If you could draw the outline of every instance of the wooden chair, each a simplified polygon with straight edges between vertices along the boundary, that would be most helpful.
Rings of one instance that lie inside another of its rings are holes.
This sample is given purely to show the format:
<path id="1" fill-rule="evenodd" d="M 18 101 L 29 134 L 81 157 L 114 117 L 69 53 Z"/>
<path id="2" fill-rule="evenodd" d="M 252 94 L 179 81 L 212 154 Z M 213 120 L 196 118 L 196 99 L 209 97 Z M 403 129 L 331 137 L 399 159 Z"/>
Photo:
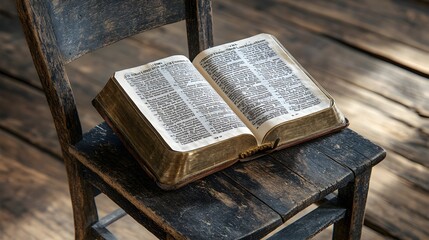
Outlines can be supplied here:
<path id="1" fill-rule="evenodd" d="M 106 124 L 102 123 L 83 135 L 71 88 L 64 65 L 86 53 L 146 30 L 182 20 L 186 20 L 189 55 L 191 59 L 200 51 L 212 46 L 211 2 L 202 0 L 159 0 L 155 1 L 121 0 L 52 1 L 17 0 L 18 11 L 39 77 L 43 85 L 54 120 L 61 145 L 68 176 L 74 215 L 76 239 L 110 239 L 114 237 L 105 227 L 125 213 L 121 209 L 99 220 L 94 200 L 95 188 L 106 194 L 131 216 L 161 238 L 221 239 L 254 238 L 262 237 L 311 204 L 320 201 L 327 195 L 338 190 L 338 197 L 326 201 L 321 206 L 271 237 L 273 239 L 304 239 L 312 236 L 334 222 L 334 239 L 360 239 L 371 168 L 384 158 L 386 152 L 349 129 L 268 155 L 247 163 L 240 163 L 175 191 L 162 191 L 147 177 Z"/>

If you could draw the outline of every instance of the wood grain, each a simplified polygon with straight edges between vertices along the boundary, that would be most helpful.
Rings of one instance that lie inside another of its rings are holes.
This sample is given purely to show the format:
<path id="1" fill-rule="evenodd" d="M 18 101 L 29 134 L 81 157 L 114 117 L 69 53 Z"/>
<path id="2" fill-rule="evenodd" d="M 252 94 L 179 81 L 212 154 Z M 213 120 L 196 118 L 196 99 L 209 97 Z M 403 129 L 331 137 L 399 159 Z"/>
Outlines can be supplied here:
<path id="1" fill-rule="evenodd" d="M 414 213 L 427 208 L 427 204 L 419 200 L 410 202 L 402 198 L 393 204 L 388 201 L 401 192 L 420 195 L 417 199 L 427 199 L 427 191 L 423 190 L 427 184 L 427 167 L 419 163 L 425 161 L 426 151 L 419 131 L 424 130 L 427 118 L 420 118 L 416 110 L 426 103 L 414 98 L 428 87 L 424 84 L 415 83 L 416 75 L 378 60 L 373 56 L 361 57 L 362 53 L 352 50 L 334 41 L 327 40 L 326 36 L 317 34 L 314 29 L 308 32 L 308 25 L 304 28 L 291 20 L 278 18 L 273 14 L 251 9 L 248 4 L 234 3 L 226 1 L 214 1 L 214 27 L 216 44 L 239 39 L 260 32 L 268 32 L 283 36 L 281 40 L 292 53 L 319 80 L 325 81 L 324 85 L 340 104 L 340 107 L 352 121 L 351 128 L 384 145 L 388 150 L 396 150 L 395 145 L 402 144 L 407 146 L 396 152 L 389 152 L 386 160 L 379 165 L 373 173 L 373 179 L 392 179 L 393 185 L 385 181 L 378 185 L 371 184 L 370 190 L 378 188 L 369 194 L 367 214 L 367 222 L 374 228 L 384 233 L 392 232 L 403 239 L 412 239 L 419 235 L 423 239 L 428 236 L 418 228 L 425 228 L 425 219 L 415 217 Z M 176 53 L 186 53 L 186 37 L 183 33 L 184 24 L 168 26 L 164 29 L 149 31 L 129 40 L 121 41 L 107 48 L 85 56 L 70 64 L 67 68 L 79 104 L 85 107 L 80 111 L 84 129 L 89 129 L 100 121 L 88 105 L 89 101 L 114 69 L 119 69 L 137 65 Z M 15 18 L 15 26 L 2 18 L 0 31 L 1 41 L 0 47 L 4 61 L 0 61 L 1 71 L 8 73 L 22 81 L 38 84 L 38 80 L 28 52 L 25 47 L 25 41 Z M 14 129 L 21 132 L 20 136 L 27 141 L 42 136 L 44 130 L 34 132 L 38 125 L 44 125 L 44 119 L 50 116 L 42 114 L 30 114 L 31 118 L 7 117 L 9 121 L 14 121 Z M 388 4 L 396 4 L 404 9 L 400 14 L 415 14 L 407 5 L 419 2 L 389 1 Z M 306 10 L 309 19 L 331 19 L 331 17 L 321 16 L 319 11 L 314 11 L 314 16 L 310 15 L 311 11 Z M 340 23 L 336 26 L 356 26 L 352 29 L 361 29 L 348 21 L 331 21 Z M 377 36 L 379 25 L 375 25 L 376 31 L 365 28 L 363 33 Z M 13 1 L 5 0 L 6 5 L 0 3 L 0 8 L 14 6 Z M 16 109 L 27 108 L 22 103 L 14 105 Z M 394 17 L 382 24 L 391 24 L 396 21 Z M 410 31 L 419 31 L 418 24 L 414 27 L 409 27 Z M 381 35 L 376 39 L 397 39 Z M 369 62 L 361 69 L 360 64 L 365 61 Z M 8 115 L 8 110 L 4 111 L 1 106 L 3 116 Z M 419 146 L 412 141 L 416 135 Z M 72 77 L 75 73 L 87 77 Z M 47 138 L 47 144 L 56 139 Z M 0 17 L 13 15 L 0 13 Z M 374 234 L 366 238 L 362 239 L 373 239 Z M 428 81 L 424 78 L 420 78 L 422 83 Z M 13 97 L 11 103 L 20 97 Z M 332 61 L 331 56 L 340 60 Z M 271 6 L 265 2 L 260 5 Z M 349 43 L 356 44 L 344 37 Z M 340 6 L 335 11 L 342 11 Z M 399 50 L 396 55 L 401 58 Z M 128 234 L 134 235 L 132 229 Z M 21 131 L 20 128 L 31 129 Z M 324 60 L 331 63 L 323 64 Z M 389 81 L 394 83 L 391 88 Z M 121 229 L 118 233 L 128 230 Z M 114 62 L 117 58 L 122 60 Z M 413 224 L 414 219 L 418 224 Z"/>
<path id="2" fill-rule="evenodd" d="M 0 47 L 2 54 L 3 61 L 0 61 L 1 72 L 22 80 L 27 83 L 40 89 L 42 88 L 36 72 L 29 50 L 20 25 L 18 17 L 13 14 L 10 16 L 6 16 L 0 13 L 0 39 L 1 43 Z M 16 9 L 14 9 L 15 15 L 16 13 Z"/>
<path id="3" fill-rule="evenodd" d="M 0 15 L 3 15 L 9 17 L 13 18 L 15 14 L 15 18 L 16 16 L 15 4 L 14 1 L 4 1 L 0 6 Z"/>
<path id="4" fill-rule="evenodd" d="M 4 75 L 0 75 L 0 89 L 1 95 L 0 102 L 0 106 L 3 112 L 8 114 L 0 114 L 0 126 L 7 129 L 17 135 L 20 136 L 33 144 L 41 148 L 58 156 L 61 156 L 60 149 L 53 122 L 45 96 L 40 92 Z"/>
<path id="5" fill-rule="evenodd" d="M 107 45 L 132 35 L 164 25 L 185 19 L 185 9 L 183 0 L 163 0 L 140 2 L 142 1 L 132 0 L 119 2 L 114 0 L 109 0 L 101 2 L 92 0 L 83 2 L 79 1 L 57 2 L 53 2 L 49 8 L 55 33 L 64 61 L 68 62 L 86 53 Z M 111 9 L 115 9 L 115 14 L 112 14 Z M 154 12 L 158 14 L 151 14 Z"/>
<path id="6" fill-rule="evenodd" d="M 253 194 L 279 213 L 286 220 L 315 201 L 321 198 L 334 189 L 343 186 L 352 179 L 352 172 L 348 169 L 333 161 L 315 148 L 314 144 L 311 142 L 282 151 L 272 153 L 268 156 L 259 159 L 245 164 L 237 164 L 223 171 L 228 176 Z"/>
<path id="7" fill-rule="evenodd" d="M 67 239 L 72 238 L 73 234 L 72 228 L 64 227 L 65 226 L 73 226 L 71 210 L 70 196 L 68 193 L 67 182 L 64 172 L 64 166 L 58 161 L 50 156 L 27 144 L 10 134 L 0 131 L 0 169 L 0 203 L 0 210 L 2 217 L 2 221 L 0 221 L 1 239 L 24 239 L 36 232 L 37 239 Z"/>
<path id="8" fill-rule="evenodd" d="M 379 231 L 398 239 L 426 239 L 429 235 L 427 225 L 429 218 L 424 209 L 427 209 L 427 204 L 428 194 L 418 189 L 413 188 L 411 184 L 399 176 L 391 173 L 386 169 L 375 167 L 371 179 L 369 196 L 367 202 L 366 220 L 367 224 Z"/>
<path id="9" fill-rule="evenodd" d="M 407 158 L 422 164 L 427 164 L 426 152 L 427 146 L 427 135 L 423 134 L 418 129 L 407 126 L 406 114 L 410 114 L 418 128 L 427 129 L 429 119 L 423 114 L 429 106 L 426 101 L 428 92 L 423 90 L 429 88 L 429 82 L 424 78 L 378 60 L 362 54 L 320 36 L 295 28 L 293 23 L 285 23 L 266 16 L 262 12 L 251 9 L 245 11 L 255 17 L 249 19 L 237 12 L 233 12 L 234 6 L 228 2 L 221 2 L 217 8 L 221 8 L 224 15 L 218 21 L 225 19 L 233 19 L 241 26 L 251 32 L 259 32 L 257 20 L 262 20 L 266 22 L 267 26 L 264 30 L 268 32 L 272 31 L 300 62 L 316 79 L 321 81 L 336 98 L 340 97 L 338 100 L 340 109 L 344 111 L 351 122 L 351 127 L 372 139 L 377 140 L 380 144 L 388 146 Z M 380 104 L 391 103 L 388 105 L 403 105 L 402 114 L 399 112 L 390 119 L 386 117 L 386 113 L 391 109 L 382 107 L 377 103 L 372 101 L 374 108 L 368 108 L 364 98 L 368 95 L 378 95 L 378 99 L 384 99 Z M 244 34 L 232 26 L 223 31 L 226 37 L 220 41 L 228 41 L 232 38 L 240 38 Z M 337 85 L 349 86 L 337 90 Z M 387 133 L 386 128 L 391 132 L 385 135 L 380 132 Z M 359 97 L 359 92 L 366 94 Z M 355 97 L 357 101 L 349 101 Z M 349 95 L 343 93 L 347 90 Z M 402 124 L 401 119 L 406 122 Z"/>
<path id="10" fill-rule="evenodd" d="M 73 227 L 73 220 L 71 204 L 64 165 L 56 158 L 42 152 L 30 144 L 24 142 L 10 134 L 0 130 L 0 184 L 0 227 L 1 231 L 0 239 L 28 239 L 29 235 L 33 239 L 70 239 L 74 238 Z M 150 234 L 128 217 L 119 221 L 111 226 L 112 231 L 121 239 L 136 239 L 140 238 L 149 239 Z M 99 196 L 96 201 L 102 216 L 118 207 L 112 203 L 104 196 Z"/>
<path id="11" fill-rule="evenodd" d="M 349 1 L 347 2 L 318 0 L 307 3 L 285 0 L 289 3 L 315 13 L 330 17 L 338 21 L 341 21 L 361 27 L 393 39 L 397 39 L 407 44 L 429 52 L 429 47 L 427 43 L 429 39 L 429 34 L 424 31 L 418 31 L 418 29 L 425 29 L 429 21 L 427 13 L 429 7 L 425 3 L 402 1 L 374 1 L 368 0 L 357 2 Z"/>
<path id="12" fill-rule="evenodd" d="M 429 97 L 427 91 L 423 91 L 428 87 L 428 83 L 425 78 L 409 72 L 401 68 L 388 64 L 383 61 L 374 58 L 360 53 L 346 46 L 340 45 L 336 42 L 319 35 L 312 33 L 300 28 L 295 24 L 284 19 L 277 19 L 254 9 L 249 7 L 245 12 L 252 15 L 252 18 L 246 18 L 243 14 L 244 11 L 233 12 L 234 5 L 228 2 L 219 3 L 225 16 L 217 21 L 228 18 L 237 22 L 237 25 L 247 30 L 248 34 L 257 33 L 262 31 L 261 26 L 256 23 L 262 20 L 267 24 L 263 30 L 276 36 L 292 54 L 311 74 L 313 69 L 331 73 L 352 85 L 356 85 L 377 93 L 383 96 L 406 106 L 417 112 L 423 116 L 429 116 L 429 105 L 426 100 Z M 233 26 L 231 26 L 225 36 L 224 41 L 230 41 L 230 38 L 234 38 L 239 39 L 246 36 L 243 32 Z"/>
<path id="13" fill-rule="evenodd" d="M 180 239 L 184 236 L 208 238 L 235 238 L 251 234 L 256 237 L 266 234 L 270 230 L 281 224 L 280 216 L 252 195 L 246 192 L 227 178 L 219 174 L 215 174 L 175 191 L 164 191 L 157 187 L 153 181 L 141 171 L 140 167 L 127 152 L 118 138 L 113 135 L 110 128 L 103 124 L 85 135 L 83 142 L 77 143 L 76 148 L 80 150 L 72 152 L 89 168 L 99 176 L 111 187 L 121 194 L 142 212 L 159 225 L 172 236 Z M 222 211 L 222 215 L 214 214 Z M 256 231 L 264 228 L 263 232 Z M 111 157 L 105 159 L 106 154 Z"/>
<path id="14" fill-rule="evenodd" d="M 408 40 L 414 41 L 408 36 L 406 41 L 393 37 L 380 34 L 379 29 L 375 30 L 374 26 L 387 25 L 398 25 L 403 24 L 404 19 L 396 17 L 389 18 L 389 23 L 385 22 L 385 11 L 375 8 L 374 11 L 383 11 L 384 18 L 373 19 L 370 29 L 362 25 L 365 20 L 355 16 L 346 16 L 352 18 L 356 21 L 348 21 L 338 17 L 335 9 L 335 14 L 324 11 L 329 8 L 330 3 L 322 2 L 317 3 L 313 2 L 308 4 L 297 3 L 293 1 L 274 1 L 274 4 L 261 4 L 256 2 L 250 3 L 256 8 L 271 15 L 278 19 L 295 23 L 301 27 L 352 46 L 403 66 L 418 72 L 425 74 L 429 74 L 429 65 L 425 63 L 429 60 L 427 51 L 421 51 L 420 47 L 410 45 Z M 358 7 L 361 15 L 366 15 L 375 14 L 372 12 L 363 12 L 362 7 L 347 2 L 340 6 L 355 14 Z M 393 1 L 385 1 L 379 5 L 385 4 L 387 8 L 392 6 L 397 9 L 391 10 L 390 14 L 401 14 L 402 11 L 396 12 L 398 8 L 397 3 Z M 413 14 L 416 19 L 420 14 L 416 9 L 408 8 L 407 13 L 409 19 Z M 407 29 L 411 34 L 418 34 L 416 30 L 421 23 L 420 22 Z M 369 1 L 362 4 L 367 8 L 375 7 L 376 3 Z M 429 9 L 427 6 L 422 9 Z M 337 2 L 332 4 L 339 4 Z"/>

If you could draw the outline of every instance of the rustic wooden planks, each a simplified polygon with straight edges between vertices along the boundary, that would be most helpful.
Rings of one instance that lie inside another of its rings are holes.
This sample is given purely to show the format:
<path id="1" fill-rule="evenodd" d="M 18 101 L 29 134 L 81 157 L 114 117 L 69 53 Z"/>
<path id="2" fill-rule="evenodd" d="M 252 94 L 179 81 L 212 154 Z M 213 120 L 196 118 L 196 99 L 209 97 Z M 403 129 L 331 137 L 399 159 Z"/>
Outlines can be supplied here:
<path id="1" fill-rule="evenodd" d="M 418 114 L 411 114 L 420 101 L 415 99 L 416 91 L 427 89 L 426 85 L 417 83 L 414 79 L 423 79 L 417 82 L 427 82 L 426 78 L 419 78 L 405 70 L 393 67 L 372 57 L 359 57 L 363 55 L 353 50 L 348 54 L 343 53 L 347 48 L 334 41 L 327 41 L 323 36 L 298 30 L 304 26 L 298 26 L 291 20 L 277 18 L 278 14 L 270 11 L 269 16 L 264 12 L 259 13 L 240 3 L 231 4 L 226 1 L 214 1 L 215 42 L 219 43 L 234 40 L 264 31 L 276 34 L 281 33 L 282 41 L 303 64 L 317 79 L 325 82 L 324 86 L 334 95 L 343 110 L 352 122 L 351 127 L 357 131 L 387 147 L 389 151 L 395 150 L 398 143 L 405 147 L 398 148 L 396 153 L 389 152 L 386 160 L 378 166 L 373 174 L 374 179 L 389 173 L 389 179 L 395 179 L 395 184 L 389 184 L 371 185 L 369 200 L 380 202 L 367 211 L 372 226 L 380 231 L 394 229 L 395 236 L 411 239 L 415 227 L 413 223 L 415 210 L 428 208 L 426 204 L 417 199 L 425 199 L 427 186 L 428 168 L 420 163 L 425 161 L 427 147 L 423 144 L 425 140 L 419 132 L 424 129 L 425 118 L 419 118 Z M 85 129 L 89 129 L 101 120 L 87 103 L 101 86 L 113 70 L 136 65 L 175 53 L 186 53 L 186 37 L 182 35 L 185 26 L 179 24 L 178 28 L 167 26 L 172 33 L 164 31 L 151 31 L 135 38 L 131 41 L 121 41 L 105 51 L 98 51 L 93 55 L 84 57 L 67 67 L 80 105 L 87 106 L 80 111 L 86 125 Z M 36 76 L 18 24 L 8 26 L 10 22 L 1 20 L 0 39 L 1 38 L 0 50 L 7 61 L 0 61 L 0 69 L 4 72 L 12 72 L 21 80 L 39 84 Z M 40 139 L 44 131 L 35 131 L 49 116 L 40 112 L 37 119 L 27 117 L 22 119 L 16 115 L 8 117 L 8 124 L 13 121 L 16 130 L 21 132 L 20 136 L 27 141 L 35 137 Z M 391 211 L 389 217 L 379 212 L 379 206 L 384 206 L 395 194 L 409 191 L 422 193 L 421 197 L 416 199 L 399 200 L 394 205 L 390 204 L 386 211 Z M 411 14 L 415 11 L 406 6 L 418 2 L 391 1 L 387 3 L 405 7 L 399 14 Z M 313 15 L 310 11 L 304 10 L 309 19 L 332 19 L 320 15 L 323 11 Z M 361 27 L 354 27 L 349 22 L 333 20 L 328 22 L 340 22 L 338 26 L 351 26 L 355 30 Z M 22 101 L 16 101 L 15 109 L 27 108 Z M 83 76 L 89 73 L 89 78 L 71 77 L 75 71 Z M 359 66 L 362 61 L 369 61 L 362 70 Z M 113 63 L 113 59 L 120 58 L 122 63 Z M 42 109 L 37 100 L 34 109 Z M 372 30 L 365 29 L 364 33 L 375 34 Z M 334 56 L 339 61 L 333 61 L 326 56 Z M 356 46 L 351 40 L 344 37 L 345 41 Z M 5 1 L 10 6 L 14 7 L 13 1 Z M 362 79 L 366 80 L 358 83 L 359 88 L 354 82 Z M 397 18 L 389 18 L 389 25 Z M 15 16 L 12 14 L 0 14 L 0 16 Z M 29 131 L 20 131 L 21 125 Z M 422 218 L 416 218 L 418 222 L 424 222 Z M 323 61 L 332 61 L 324 66 Z M 405 207 L 410 211 L 399 211 Z M 404 218 L 408 224 L 401 224 Z M 56 142 L 56 138 L 47 140 Z M 174 43 L 167 41 L 174 38 Z M 96 82 L 88 87 L 89 82 Z M 420 236 L 427 237 L 420 231 Z M 264 1 L 263 5 L 271 6 Z M 373 84 L 379 87 L 372 89 Z M 12 102 L 19 98 L 13 97 Z M 391 37 L 381 35 L 386 39 Z M 0 9 L 5 6 L 2 2 Z M 396 53 L 400 57 L 401 51 Z M 346 64 L 341 61 L 350 62 Z"/>
<path id="2" fill-rule="evenodd" d="M 426 212 L 428 201 L 428 193 L 415 188 L 407 181 L 383 168 L 376 167 L 373 171 L 370 185 L 371 189 L 367 202 L 366 220 L 369 226 L 384 234 L 400 239 L 426 239 L 429 235 L 429 231 L 427 227 L 429 218 Z"/>
<path id="3" fill-rule="evenodd" d="M 354 169 L 355 165 L 347 166 L 348 162 L 342 163 L 347 167 L 343 167 L 332 159 L 336 160 L 344 154 L 353 160 L 353 155 L 357 156 L 356 160 L 362 164 L 372 165 L 377 163 L 383 156 L 379 155 L 380 148 L 375 148 L 366 153 L 370 163 L 360 160 L 360 155 L 356 151 L 343 146 L 352 138 L 360 142 L 365 140 L 356 135 L 349 129 L 305 144 L 301 147 L 297 147 L 272 154 L 256 161 L 241 163 L 175 191 L 165 192 L 154 186 L 154 182 L 139 170 L 139 166 L 127 152 L 117 137 L 113 135 L 112 131 L 105 123 L 88 132 L 82 141 L 72 148 L 75 156 L 116 191 L 122 194 L 152 221 L 162 225 L 163 230 L 177 238 L 184 235 L 207 238 L 240 237 L 247 236 L 247 232 L 251 229 L 252 237 L 260 236 L 281 223 L 278 215 L 269 209 L 275 210 L 283 219 L 287 219 L 324 195 L 336 188 L 344 186 L 352 179 L 352 171 L 359 172 Z M 328 144 L 336 138 L 340 139 L 336 142 L 342 151 L 338 153 L 331 153 L 329 158 L 314 148 Z M 328 179 L 319 183 L 323 176 Z M 215 212 L 222 212 L 222 215 L 216 215 Z M 222 177 L 225 173 L 229 178 Z M 209 226 L 206 231 L 200 231 Z"/>
<path id="4" fill-rule="evenodd" d="M 228 176 L 253 194 L 267 204 L 282 216 L 283 219 L 286 220 L 313 202 L 322 197 L 321 192 L 325 192 L 327 187 L 323 185 L 321 186 L 314 185 L 304 177 L 299 175 L 269 156 L 243 164 L 238 164 L 223 171 Z M 336 177 L 342 180 L 350 176 L 351 172 L 346 170 L 342 173 L 340 168 L 340 172 Z M 313 162 L 307 162 L 309 158 L 315 158 L 315 155 L 302 160 L 310 166 Z M 295 158 L 284 159 L 295 164 Z M 320 176 L 320 172 L 314 174 Z"/>
<path id="5" fill-rule="evenodd" d="M 352 172 L 347 168 L 333 161 L 315 148 L 313 143 L 308 143 L 298 147 L 294 147 L 289 150 L 276 152 L 262 158 L 248 163 L 235 165 L 223 171 L 228 176 L 263 201 L 268 204 L 275 210 L 286 220 L 307 206 L 312 202 L 319 199 L 334 189 L 343 186 L 352 179 Z"/>
<path id="6" fill-rule="evenodd" d="M 425 78 L 391 65 L 367 55 L 361 54 L 348 47 L 340 45 L 336 42 L 319 35 L 306 31 L 287 19 L 285 14 L 282 18 L 276 18 L 251 8 L 246 9 L 246 14 L 251 14 L 253 18 L 245 18 L 244 11 L 240 11 L 234 12 L 234 4 L 223 2 L 219 4 L 221 5 L 225 17 L 218 20 L 221 21 L 227 17 L 233 19 L 250 34 L 265 31 L 274 34 L 297 59 L 302 65 L 312 73 L 312 69 L 316 69 L 330 73 L 350 83 L 375 92 L 387 98 L 398 102 L 416 111 L 424 116 L 428 116 L 429 105 L 427 104 L 428 92 L 423 90 L 427 88 L 428 84 Z M 247 35 L 232 26 L 226 30 L 223 41 L 230 41 L 231 38 L 241 38 Z M 263 20 L 266 24 L 263 29 L 256 22 Z"/>
<path id="7" fill-rule="evenodd" d="M 15 5 L 14 1 L 4 1 L 0 6 L 0 15 L 4 15 L 6 16 L 13 17 L 15 12 Z"/>
<path id="8" fill-rule="evenodd" d="M 81 153 L 75 152 L 76 156 L 89 168 L 98 175 L 114 189 L 123 195 L 151 219 L 162 226 L 166 232 L 177 238 L 186 235 L 191 237 L 214 238 L 218 239 L 243 237 L 250 233 L 257 237 L 268 232 L 257 232 L 261 229 L 270 230 L 281 224 L 281 217 L 256 198 L 242 189 L 220 174 L 215 174 L 175 191 L 164 191 L 157 187 L 154 182 L 143 173 L 139 165 L 127 152 L 117 137 L 112 134 L 112 130 L 104 123 L 85 135 L 84 139 L 75 146 Z"/>
<path id="9" fill-rule="evenodd" d="M 25 239 L 29 236 L 35 236 L 36 239 L 68 239 L 73 237 L 73 232 L 71 227 L 73 223 L 71 210 L 70 197 L 68 193 L 66 176 L 64 174 L 64 166 L 57 160 L 15 137 L 1 130 L 0 131 L 0 219 L 1 239 Z"/>
<path id="10" fill-rule="evenodd" d="M 27 46 L 18 18 L 16 15 L 16 9 L 12 9 L 15 11 L 14 14 L 8 15 L 0 14 L 0 39 L 1 43 L 0 47 L 2 54 L 2 61 L 0 61 L 0 66 L 1 72 L 22 80 L 30 84 L 31 85 L 41 89 L 41 85 L 36 73 L 34 65 L 32 62 L 30 53 Z"/>
<path id="11" fill-rule="evenodd" d="M 422 34 L 415 30 L 424 26 L 422 9 L 428 10 L 429 7 L 422 5 L 421 9 L 409 8 L 405 11 L 399 10 L 405 2 L 396 1 L 366 1 L 362 3 L 356 4 L 349 2 L 345 2 L 340 5 L 338 1 L 333 3 L 326 1 L 315 1 L 303 4 L 295 1 L 275 1 L 275 4 L 260 4 L 256 2 L 252 2 L 253 7 L 260 9 L 265 12 L 268 12 L 279 19 L 285 19 L 294 23 L 301 27 L 357 48 L 403 66 L 411 70 L 425 74 L 429 74 L 429 67 L 426 63 L 429 59 L 427 50 L 423 52 L 420 47 L 414 46 L 409 42 L 415 40 L 408 35 L 384 34 L 380 30 L 383 25 L 388 25 L 391 31 L 397 31 L 399 30 L 391 26 L 404 25 L 404 21 L 413 21 L 412 26 L 407 26 L 407 32 L 413 34 Z M 374 22 L 368 25 L 368 18 L 374 18 L 374 11 L 380 12 L 382 17 L 370 20 Z M 346 14 L 337 12 L 339 7 L 352 13 Z M 385 7 L 390 8 L 387 15 Z M 369 9 L 373 11 L 366 11 L 362 8 Z M 337 5 L 332 10 L 331 5 Z M 375 5 L 385 5 L 383 8 Z M 429 22 L 428 18 L 425 22 Z"/>
<path id="12" fill-rule="evenodd" d="M 429 7 L 426 3 L 415 1 L 374 1 L 368 0 L 357 2 L 351 1 L 343 2 L 338 0 L 332 1 L 319 0 L 308 3 L 285 0 L 289 3 L 315 13 L 322 15 L 360 27 L 375 32 L 379 34 L 393 39 L 397 39 L 411 46 L 427 51 L 429 51 L 429 47 L 427 44 L 429 41 L 429 34 L 425 31 L 418 31 L 426 28 L 429 21 L 427 13 Z"/>
<path id="13" fill-rule="evenodd" d="M 59 156 L 61 155 L 59 145 L 50 111 L 43 93 L 4 75 L 0 74 L 0 95 L 2 96 L 0 99 L 0 107 L 5 114 L 0 114 L 0 126 L 17 135 L 46 151 Z"/>

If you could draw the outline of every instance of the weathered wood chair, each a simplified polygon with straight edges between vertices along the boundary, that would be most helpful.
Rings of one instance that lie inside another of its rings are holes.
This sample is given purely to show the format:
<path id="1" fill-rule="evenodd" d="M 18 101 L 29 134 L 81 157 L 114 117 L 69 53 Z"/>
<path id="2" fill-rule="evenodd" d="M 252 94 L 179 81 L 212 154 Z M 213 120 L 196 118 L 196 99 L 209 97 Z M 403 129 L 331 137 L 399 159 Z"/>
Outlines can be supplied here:
<path id="1" fill-rule="evenodd" d="M 108 196 L 130 215 L 160 238 L 222 239 L 259 238 L 265 235 L 311 204 L 320 201 L 327 195 L 338 189 L 338 197 L 329 200 L 313 211 L 271 237 L 275 239 L 304 239 L 312 236 L 334 222 L 334 239 L 356 239 L 360 238 L 371 168 L 384 158 L 386 152 L 349 129 L 280 151 L 250 162 L 238 164 L 175 191 L 161 191 L 143 172 L 108 126 L 103 123 L 83 135 L 65 65 L 84 54 L 140 32 L 177 21 L 186 20 L 189 52 L 191 60 L 199 51 L 212 46 L 211 2 L 202 0 L 161 0 L 155 1 L 123 0 L 51 1 L 17 0 L 18 10 L 37 71 L 47 97 L 61 145 L 68 176 L 74 215 L 76 239 L 100 238 L 109 239 L 113 236 L 105 227 L 124 213 L 121 209 L 104 218 L 99 220 L 94 200 L 95 192 L 93 186 Z"/>

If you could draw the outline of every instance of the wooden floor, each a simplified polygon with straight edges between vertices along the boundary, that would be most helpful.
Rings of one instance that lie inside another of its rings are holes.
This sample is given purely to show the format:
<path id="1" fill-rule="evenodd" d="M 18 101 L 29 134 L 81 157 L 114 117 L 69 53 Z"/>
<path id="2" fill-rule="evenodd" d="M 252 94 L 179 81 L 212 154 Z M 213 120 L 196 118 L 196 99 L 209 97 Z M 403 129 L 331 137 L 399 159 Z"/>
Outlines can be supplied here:
<path id="1" fill-rule="evenodd" d="M 414 0 L 308 1 L 278 0 L 262 1 L 238 0 L 234 1 L 213 0 L 215 45 L 264 32 L 274 34 L 298 60 L 333 96 L 351 123 L 351 128 L 384 147 L 388 153 L 387 158 L 374 169 L 368 198 L 363 239 L 429 239 L 429 2 Z M 73 224 L 65 171 L 60 159 L 60 151 L 51 117 L 17 18 L 13 0 L 2 0 L 0 4 L 0 210 L 0 239 L 73 239 Z M 174 54 L 186 54 L 184 25 L 180 23 L 124 40 L 105 49 L 83 57 L 68 66 L 84 128 L 88 130 L 102 120 L 92 107 L 90 101 L 101 88 L 114 70 L 138 65 Z M 151 237 L 129 217 L 113 225 L 113 230 L 125 239 L 146 239 Z M 97 201 L 104 213 L 116 207 L 102 195 Z M 327 239 L 329 229 L 316 238 Z"/>

